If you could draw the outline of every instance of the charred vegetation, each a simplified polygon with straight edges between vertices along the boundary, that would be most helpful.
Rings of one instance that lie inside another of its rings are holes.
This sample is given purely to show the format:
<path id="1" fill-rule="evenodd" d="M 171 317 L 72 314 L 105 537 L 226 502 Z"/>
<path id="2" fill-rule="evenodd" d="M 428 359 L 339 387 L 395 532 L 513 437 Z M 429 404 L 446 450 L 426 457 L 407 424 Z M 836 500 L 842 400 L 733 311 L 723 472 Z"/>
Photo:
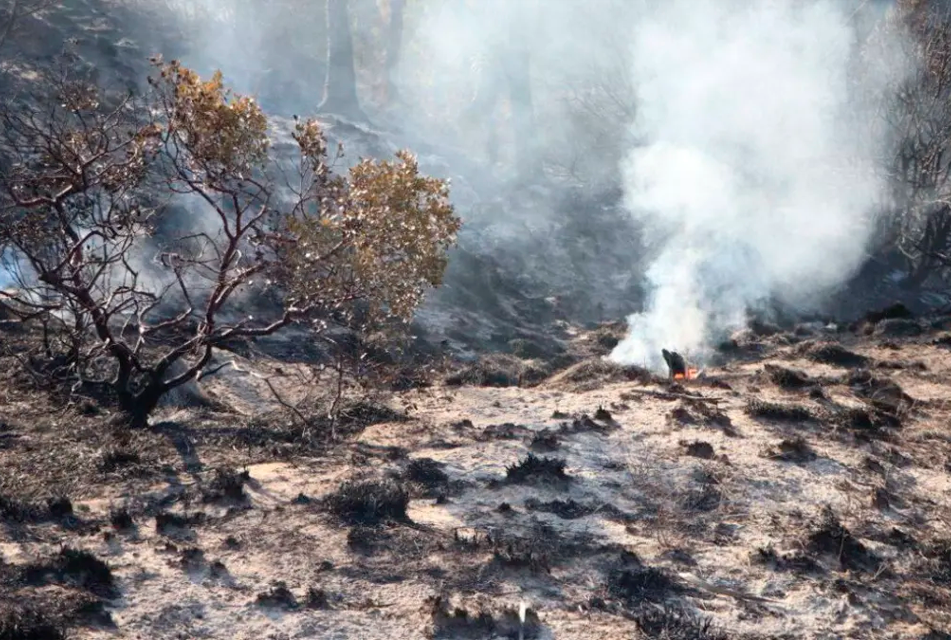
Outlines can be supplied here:
<path id="1" fill-rule="evenodd" d="M 375 525 L 387 523 L 401 523 L 408 522 L 407 508 L 410 500 L 409 494 L 400 483 L 390 480 L 347 481 L 322 501 L 330 513 L 347 523 L 357 525 Z"/>
<path id="2" fill-rule="evenodd" d="M 566 460 L 552 457 L 538 457 L 530 452 L 525 458 L 514 464 L 507 467 L 506 471 L 505 482 L 511 484 L 529 484 L 550 485 L 558 487 L 565 487 L 573 480 L 566 472 Z"/>

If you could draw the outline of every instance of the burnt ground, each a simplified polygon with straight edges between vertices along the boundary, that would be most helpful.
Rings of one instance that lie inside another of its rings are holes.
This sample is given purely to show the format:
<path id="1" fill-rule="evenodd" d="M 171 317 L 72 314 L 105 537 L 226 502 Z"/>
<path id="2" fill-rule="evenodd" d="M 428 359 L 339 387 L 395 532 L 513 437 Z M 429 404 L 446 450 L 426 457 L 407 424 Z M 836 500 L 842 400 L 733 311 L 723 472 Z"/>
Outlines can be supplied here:
<path id="1" fill-rule="evenodd" d="M 590 358 L 566 367 L 523 360 L 524 366 L 548 373 L 505 386 L 491 376 L 391 394 L 388 410 L 363 411 L 336 442 L 303 438 L 250 379 L 224 376 L 202 382 L 202 391 L 217 401 L 202 408 L 165 407 L 150 429 L 125 434 L 110 430 L 106 411 L 89 402 L 64 406 L 33 386 L 7 354 L 0 368 L 0 638 L 148 638 L 519 638 L 939 638 L 951 625 L 951 435 L 948 431 L 951 342 L 938 323 L 896 338 L 890 324 L 738 336 L 720 367 L 708 367 L 704 378 L 679 385 Z M 240 362 L 247 369 L 271 374 L 278 363 L 261 355 Z M 609 327 L 577 338 L 580 352 L 603 341 Z M 294 379 L 274 377 L 290 398 Z M 7 346 L 29 336 L 4 332 Z"/>

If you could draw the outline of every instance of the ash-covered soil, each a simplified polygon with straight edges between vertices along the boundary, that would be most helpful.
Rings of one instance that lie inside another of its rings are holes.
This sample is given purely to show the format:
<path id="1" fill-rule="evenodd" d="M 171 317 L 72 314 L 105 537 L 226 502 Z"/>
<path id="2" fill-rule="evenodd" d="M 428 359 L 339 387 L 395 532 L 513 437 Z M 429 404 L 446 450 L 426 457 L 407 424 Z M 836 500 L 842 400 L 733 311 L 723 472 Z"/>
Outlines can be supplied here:
<path id="1" fill-rule="evenodd" d="M 132 433 L 110 432 L 106 415 L 91 405 L 60 407 L 32 388 L 6 356 L 0 405 L 0 637 L 5 638 L 640 638 L 942 638 L 951 625 L 951 434 L 948 430 L 951 342 L 941 319 L 898 329 L 888 320 L 846 331 L 807 327 L 766 336 L 747 331 L 701 379 L 676 386 L 646 372 L 609 365 L 594 356 L 567 366 L 521 361 L 525 368 L 545 372 L 536 379 L 447 375 L 451 383 L 397 393 L 352 413 L 336 442 L 303 438 L 273 413 L 269 394 L 237 374 L 202 382 L 202 391 L 217 401 L 204 409 L 166 408 L 150 429 Z M 281 363 L 259 356 L 240 362 L 245 370 L 270 375 L 290 393 L 293 379 L 273 373 Z M 611 328 L 576 336 L 577 353 L 592 353 Z"/>

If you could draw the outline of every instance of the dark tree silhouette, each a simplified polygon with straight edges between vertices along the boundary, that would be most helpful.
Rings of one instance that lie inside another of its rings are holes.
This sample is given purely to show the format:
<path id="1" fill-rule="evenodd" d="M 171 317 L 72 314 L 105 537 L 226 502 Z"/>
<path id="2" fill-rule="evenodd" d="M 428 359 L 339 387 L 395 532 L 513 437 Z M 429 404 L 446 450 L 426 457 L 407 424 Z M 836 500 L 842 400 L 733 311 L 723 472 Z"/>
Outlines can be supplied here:
<path id="1" fill-rule="evenodd" d="M 513 21 L 510 26 L 505 77 L 512 108 L 513 125 L 515 130 L 516 161 L 519 178 L 528 180 L 538 177 L 540 169 L 537 150 L 535 145 L 536 137 L 530 73 L 530 46 L 517 23 Z"/>
<path id="2" fill-rule="evenodd" d="M 327 0 L 327 38 L 328 48 L 326 74 L 323 99 L 317 110 L 326 113 L 333 113 L 364 121 L 368 119 L 361 109 L 357 94 L 353 39 L 351 29 L 348 0 Z"/>
<path id="3" fill-rule="evenodd" d="M 405 0 L 390 0 L 390 21 L 387 35 L 386 52 L 386 93 L 387 99 L 391 104 L 399 101 L 399 92 L 396 82 L 396 75 L 402 52 L 402 43 L 404 28 L 404 18 Z"/>
<path id="4" fill-rule="evenodd" d="M 504 33 L 496 33 L 493 39 L 485 43 L 480 68 L 479 84 L 475 98 L 462 116 L 471 121 L 491 118 L 501 100 L 507 97 L 510 102 L 516 149 L 516 171 L 519 179 L 525 181 L 538 177 L 540 168 L 535 142 L 536 136 L 530 72 L 531 66 L 531 46 L 526 27 L 528 20 L 524 13 L 516 8 L 507 17 L 508 28 Z M 488 146 L 490 158 L 493 162 L 496 155 L 497 132 L 490 126 Z"/>

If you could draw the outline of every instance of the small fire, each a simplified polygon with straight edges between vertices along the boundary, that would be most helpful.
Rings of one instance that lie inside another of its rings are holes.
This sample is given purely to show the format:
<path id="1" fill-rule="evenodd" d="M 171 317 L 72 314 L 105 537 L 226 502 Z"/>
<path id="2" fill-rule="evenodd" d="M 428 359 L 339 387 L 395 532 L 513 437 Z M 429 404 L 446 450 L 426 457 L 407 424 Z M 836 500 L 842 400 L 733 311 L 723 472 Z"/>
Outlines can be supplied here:
<path id="1" fill-rule="evenodd" d="M 686 371 L 686 375 L 679 373 L 675 374 L 674 377 L 675 380 L 690 380 L 696 378 L 698 374 L 698 369 L 694 368 L 688 368 Z"/>

